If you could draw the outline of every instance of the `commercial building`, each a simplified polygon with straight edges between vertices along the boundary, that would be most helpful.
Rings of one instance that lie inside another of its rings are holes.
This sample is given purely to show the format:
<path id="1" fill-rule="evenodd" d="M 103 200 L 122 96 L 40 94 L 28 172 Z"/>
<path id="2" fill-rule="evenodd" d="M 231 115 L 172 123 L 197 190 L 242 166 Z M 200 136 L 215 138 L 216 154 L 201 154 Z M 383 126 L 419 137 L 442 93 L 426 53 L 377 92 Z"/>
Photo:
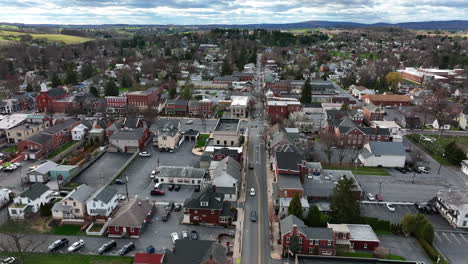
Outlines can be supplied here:
<path id="1" fill-rule="evenodd" d="M 213 132 L 213 137 L 214 145 L 219 145 L 223 146 L 236 147 L 240 146 L 240 137 L 239 133 L 240 127 L 240 119 L 219 119 L 217 123 Z"/>
<path id="2" fill-rule="evenodd" d="M 235 118 L 247 118 L 248 116 L 248 109 L 249 97 L 247 96 L 231 96 L 231 103 L 230 108 L 231 112 L 231 116 Z"/>
<path id="3" fill-rule="evenodd" d="M 468 191 L 464 190 L 442 190 L 437 193 L 435 202 L 435 206 L 439 211 L 442 216 L 454 227 L 468 228 Z"/>
<path id="4" fill-rule="evenodd" d="M 410 97 L 406 95 L 384 94 L 377 94 L 371 95 L 367 94 L 362 96 L 364 102 L 367 104 L 371 103 L 375 105 L 392 106 L 407 106 L 411 105 L 411 99 Z"/>

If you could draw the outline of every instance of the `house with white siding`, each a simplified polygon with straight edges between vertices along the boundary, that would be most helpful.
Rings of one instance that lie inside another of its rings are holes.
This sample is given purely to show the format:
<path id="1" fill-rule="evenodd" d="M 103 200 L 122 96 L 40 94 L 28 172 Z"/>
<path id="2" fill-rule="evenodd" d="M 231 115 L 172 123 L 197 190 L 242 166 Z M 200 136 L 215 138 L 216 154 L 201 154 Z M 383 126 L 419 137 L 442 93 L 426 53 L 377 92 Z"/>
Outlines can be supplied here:
<path id="1" fill-rule="evenodd" d="M 360 161 L 364 166 L 369 167 L 404 167 L 406 159 L 405 149 L 402 142 L 380 141 L 370 141 L 365 145 L 358 157 Z"/>
<path id="2" fill-rule="evenodd" d="M 40 207 L 48 203 L 50 199 L 52 192 L 47 186 L 42 183 L 36 183 L 13 199 L 13 203 L 8 207 L 9 214 L 11 219 L 25 219 L 39 211 Z"/>
<path id="3" fill-rule="evenodd" d="M 105 186 L 100 189 L 93 194 L 87 202 L 86 205 L 88 215 L 93 216 L 103 216 L 107 217 L 111 215 L 118 205 L 118 195 L 117 191 L 113 188 L 109 186 Z"/>

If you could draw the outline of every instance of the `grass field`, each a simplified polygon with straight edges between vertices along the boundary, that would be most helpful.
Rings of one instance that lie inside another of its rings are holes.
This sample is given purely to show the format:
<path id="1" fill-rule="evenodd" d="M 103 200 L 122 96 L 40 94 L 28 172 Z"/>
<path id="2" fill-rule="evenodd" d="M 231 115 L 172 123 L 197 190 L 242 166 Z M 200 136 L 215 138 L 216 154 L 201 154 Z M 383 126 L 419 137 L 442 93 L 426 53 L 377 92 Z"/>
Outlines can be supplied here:
<path id="1" fill-rule="evenodd" d="M 133 263 L 133 257 L 120 257 L 108 256 L 86 255 L 70 254 L 66 255 L 62 254 L 45 254 L 35 253 L 33 254 L 28 254 L 24 255 L 23 260 L 23 264 L 61 264 L 65 263 L 70 264 L 128 264 Z M 1 255 L 6 256 L 18 256 L 18 253 L 8 253 L 2 252 Z"/>
<path id="2" fill-rule="evenodd" d="M 4 150 L 4 152 L 6 152 L 13 153 L 17 151 L 17 146 L 15 145 L 13 146 L 12 146 Z"/>
<path id="3" fill-rule="evenodd" d="M 373 253 L 367 252 L 337 252 L 337 255 L 347 257 L 351 257 L 368 258 L 374 258 Z M 406 259 L 398 255 L 390 254 L 386 256 L 385 259 L 392 260 L 404 260 Z"/>
<path id="4" fill-rule="evenodd" d="M 200 134 L 198 137 L 197 142 L 195 146 L 195 148 L 197 148 L 205 146 L 207 139 L 211 136 L 208 134 Z"/>
<path id="5" fill-rule="evenodd" d="M 356 168 L 351 166 L 337 166 L 323 165 L 324 170 L 325 169 L 336 170 L 350 170 L 354 173 L 352 174 L 371 175 L 386 176 L 390 176 L 390 175 L 385 169 L 381 168 L 364 167 L 360 167 Z"/>
<path id="6" fill-rule="evenodd" d="M 80 231 L 81 226 L 77 225 L 61 225 L 63 226 L 58 226 L 54 228 L 53 229 L 51 232 L 52 234 L 57 235 L 85 235 L 85 233 Z"/>
<path id="7" fill-rule="evenodd" d="M 66 44 L 74 44 L 81 43 L 85 42 L 90 41 L 93 39 L 81 37 L 68 35 L 56 34 L 36 34 L 11 31 L 0 30 L 0 36 L 14 36 L 29 35 L 34 39 L 45 39 L 50 42 L 62 42 Z"/>
<path id="8" fill-rule="evenodd" d="M 458 147 L 462 148 L 466 152 L 468 152 L 468 136 L 444 136 L 444 135 L 439 138 L 438 136 L 429 136 L 437 140 L 434 142 L 422 141 L 419 139 L 419 135 L 414 134 L 406 136 L 408 139 L 422 147 L 424 150 L 436 160 L 443 165 L 451 165 L 451 163 L 442 156 L 445 148 L 450 142 L 455 141 Z"/>

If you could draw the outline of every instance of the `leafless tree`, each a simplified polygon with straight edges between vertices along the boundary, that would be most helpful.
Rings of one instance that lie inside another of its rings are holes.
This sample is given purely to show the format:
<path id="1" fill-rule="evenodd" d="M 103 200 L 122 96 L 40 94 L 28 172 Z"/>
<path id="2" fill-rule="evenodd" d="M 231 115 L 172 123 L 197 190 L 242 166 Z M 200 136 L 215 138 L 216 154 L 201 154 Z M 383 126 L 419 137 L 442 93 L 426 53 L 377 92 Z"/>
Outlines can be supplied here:
<path id="1" fill-rule="evenodd" d="M 331 160 L 333 155 L 333 148 L 338 145 L 340 145 L 338 137 L 334 134 L 329 132 L 324 132 L 320 137 L 320 142 L 321 142 L 323 147 L 324 147 L 323 151 L 324 151 L 327 157 L 328 163 L 331 164 Z"/>
<path id="2" fill-rule="evenodd" d="M 23 257 L 27 252 L 33 251 L 43 244 L 45 240 L 36 236 L 33 236 L 29 234 L 23 233 L 2 233 L 0 236 L 0 251 L 5 252 L 15 252 L 21 262 Z"/>

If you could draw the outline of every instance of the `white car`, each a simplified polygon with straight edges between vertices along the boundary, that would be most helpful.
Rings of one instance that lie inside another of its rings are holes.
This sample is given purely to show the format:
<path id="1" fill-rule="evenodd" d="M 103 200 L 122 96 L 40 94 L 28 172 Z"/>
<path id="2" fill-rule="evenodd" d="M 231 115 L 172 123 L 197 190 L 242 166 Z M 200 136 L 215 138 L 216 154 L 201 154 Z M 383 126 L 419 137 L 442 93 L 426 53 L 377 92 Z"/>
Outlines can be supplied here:
<path id="1" fill-rule="evenodd" d="M 193 120 L 189 120 L 185 123 L 188 124 L 192 124 L 193 122 Z"/>
<path id="2" fill-rule="evenodd" d="M 420 172 L 428 174 L 429 172 L 429 170 L 425 167 L 418 167 L 418 169 Z"/>
<path id="3" fill-rule="evenodd" d="M 152 170 L 151 175 L 150 173 L 150 178 L 153 179 L 155 178 L 156 174 L 156 170 Z"/>
<path id="4" fill-rule="evenodd" d="M 150 157 L 151 155 L 151 153 L 147 152 L 141 152 L 140 151 L 139 156 L 144 157 Z"/>
<path id="5" fill-rule="evenodd" d="M 13 163 L 13 165 L 15 165 L 16 167 L 20 167 L 23 165 L 21 163 L 17 162 Z"/>
<path id="6" fill-rule="evenodd" d="M 431 142 L 431 143 L 436 141 L 436 139 L 431 137 L 423 136 L 425 135 L 420 135 L 421 140 Z"/>
<path id="7" fill-rule="evenodd" d="M 179 239 L 179 236 L 177 232 L 173 232 L 171 235 L 171 239 L 173 243 L 174 245 L 175 243 L 175 241 Z"/>
<path id="8" fill-rule="evenodd" d="M 373 194 L 372 193 L 368 193 L 367 196 L 368 200 L 371 201 L 375 201 L 375 198 Z"/>
<path id="9" fill-rule="evenodd" d="M 162 184 L 161 183 L 157 183 L 154 185 L 154 189 L 161 189 Z"/>
<path id="10" fill-rule="evenodd" d="M 125 195 L 121 194 L 118 194 L 117 197 L 118 200 L 121 201 L 125 201 L 127 199 Z"/>
<path id="11" fill-rule="evenodd" d="M 391 212 L 395 212 L 395 206 L 394 208 L 393 204 L 389 203 L 386 203 L 386 208 Z"/>
<path id="12" fill-rule="evenodd" d="M 255 190 L 256 189 L 252 188 L 250 190 L 250 196 L 255 196 Z"/>
<path id="13" fill-rule="evenodd" d="M 82 247 L 84 246 L 84 241 L 81 239 L 75 242 L 69 247 L 68 248 L 68 252 L 71 253 L 76 251 Z"/>

